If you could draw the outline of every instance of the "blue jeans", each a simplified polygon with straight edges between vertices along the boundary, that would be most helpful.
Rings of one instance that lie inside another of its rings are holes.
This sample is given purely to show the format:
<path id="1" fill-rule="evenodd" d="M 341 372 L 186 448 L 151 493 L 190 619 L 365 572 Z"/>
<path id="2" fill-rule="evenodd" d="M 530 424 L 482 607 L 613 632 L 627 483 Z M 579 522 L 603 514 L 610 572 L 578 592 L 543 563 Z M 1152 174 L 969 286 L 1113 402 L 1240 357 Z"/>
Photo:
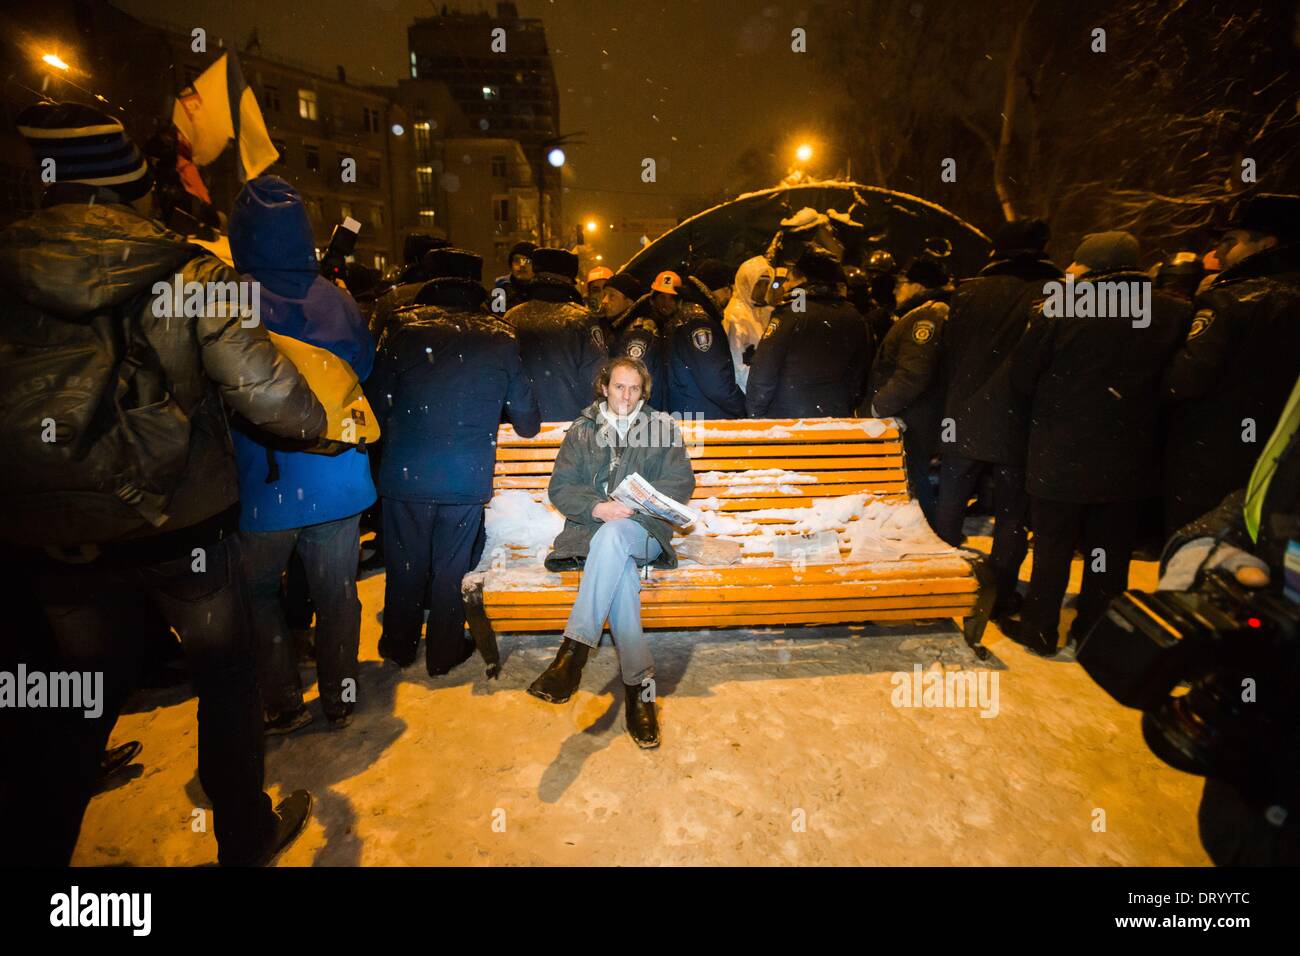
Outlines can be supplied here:
<path id="1" fill-rule="evenodd" d="M 265 707 L 274 714 L 302 706 L 302 686 L 281 600 L 281 578 L 295 549 L 301 557 L 309 593 L 316 610 L 316 653 L 320 697 L 326 716 L 340 716 L 349 710 L 357 688 L 361 604 L 357 596 L 356 575 L 359 552 L 359 515 L 305 527 L 271 532 L 240 531 L 252 608 L 259 676 Z M 346 679 L 351 681 L 351 701 L 343 700 Z"/>
<path id="2" fill-rule="evenodd" d="M 654 674 L 653 661 L 641 623 L 640 583 L 637 562 L 647 563 L 660 555 L 662 550 L 658 542 L 639 524 L 628 517 L 604 523 L 592 537 L 581 578 L 578 594 L 564 632 L 566 638 L 593 648 L 597 647 L 607 619 L 617 652 L 624 684 L 637 685 Z"/>

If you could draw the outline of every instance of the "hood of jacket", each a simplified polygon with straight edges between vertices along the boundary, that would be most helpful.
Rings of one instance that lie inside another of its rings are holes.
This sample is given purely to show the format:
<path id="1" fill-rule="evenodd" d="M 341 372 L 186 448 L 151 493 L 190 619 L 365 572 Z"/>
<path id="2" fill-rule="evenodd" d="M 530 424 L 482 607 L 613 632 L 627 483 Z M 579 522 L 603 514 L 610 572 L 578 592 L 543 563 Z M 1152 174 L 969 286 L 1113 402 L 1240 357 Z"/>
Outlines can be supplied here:
<path id="1" fill-rule="evenodd" d="M 316 256 L 312 228 L 300 196 L 291 184 L 276 176 L 263 176 L 247 182 L 236 200 L 229 220 L 229 239 L 236 269 L 262 283 L 273 293 L 291 299 L 303 299 L 320 271 Z"/>
<path id="2" fill-rule="evenodd" d="M 171 282 L 184 264 L 204 251 L 125 205 L 64 203 L 37 210 L 33 215 L 0 231 L 0 285 L 33 307 L 69 320 L 86 317 L 129 301 L 150 290 L 157 281 Z"/>
<path id="3" fill-rule="evenodd" d="M 1061 278 L 1064 273 L 1047 258 L 1026 254 L 1022 254 L 1006 258 L 1001 258 L 990 262 L 979 271 L 978 277 L 1007 275 L 1027 280 L 1048 280 Z"/>

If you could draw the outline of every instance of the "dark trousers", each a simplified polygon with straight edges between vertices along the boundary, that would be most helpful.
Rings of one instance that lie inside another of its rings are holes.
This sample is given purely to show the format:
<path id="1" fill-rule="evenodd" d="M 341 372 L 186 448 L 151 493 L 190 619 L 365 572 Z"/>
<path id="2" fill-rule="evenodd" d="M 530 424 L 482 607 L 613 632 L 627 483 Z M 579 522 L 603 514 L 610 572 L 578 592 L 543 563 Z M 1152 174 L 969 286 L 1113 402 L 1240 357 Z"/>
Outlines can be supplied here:
<path id="1" fill-rule="evenodd" d="M 295 550 L 301 558 L 308 589 L 316 610 L 316 652 L 320 698 L 326 716 L 342 716 L 356 697 L 361 606 L 356 587 L 360 515 L 300 528 L 269 532 L 240 532 L 252 608 L 259 674 L 265 706 L 275 714 L 302 706 L 302 685 L 281 599 L 281 579 Z M 351 701 L 344 700 L 346 682 L 350 681 Z"/>
<path id="2" fill-rule="evenodd" d="M 974 495 L 984 474 L 990 471 L 993 481 L 994 529 L 990 559 L 996 575 L 998 600 L 1002 601 L 1016 589 L 1020 570 L 1027 553 L 1027 521 L 1030 501 L 1025 490 L 1025 472 L 1023 468 L 974 460 L 945 454 L 941 466 L 935 531 L 942 539 L 954 546 L 960 546 L 963 540 L 962 528 L 968 502 Z"/>
<path id="3" fill-rule="evenodd" d="M 1077 618 L 1071 629 L 1071 636 L 1082 638 L 1105 611 L 1111 600 L 1126 589 L 1139 507 L 1137 502 L 1086 504 L 1067 503 L 1034 497 L 1031 501 L 1032 526 L 1034 530 L 1034 556 L 1030 587 L 1022 612 L 1022 620 L 1026 626 L 1054 643 L 1057 639 L 1061 602 L 1067 589 L 1070 567 L 1076 545 L 1081 546 L 1083 561 L 1083 580 L 1077 604 Z M 1104 571 L 1094 570 L 1099 550 L 1104 558 Z"/>
<path id="4" fill-rule="evenodd" d="M 401 663 L 411 663 L 417 654 L 424 608 L 428 609 L 426 664 L 430 670 L 445 670 L 462 660 L 465 620 L 461 592 L 461 578 L 479 562 L 485 544 L 484 504 L 442 504 L 385 498 L 382 507 L 386 562 L 385 600 L 383 622 L 383 652 Z"/>
<path id="5" fill-rule="evenodd" d="M 904 448 L 908 483 L 911 494 L 917 502 L 929 524 L 934 527 L 936 519 L 936 496 L 929 477 L 931 460 L 934 451 L 929 447 L 930 441 L 911 437 L 913 432 L 904 432 Z"/>
<path id="6" fill-rule="evenodd" d="M 188 552 L 176 559 L 126 567 L 68 565 L 42 570 L 37 576 L 37 591 L 49 622 L 61 670 L 103 672 L 103 711 L 98 718 L 86 718 L 81 711 L 41 712 L 61 725 L 62 732 L 24 774 L 21 816 L 7 820 L 15 833 L 8 846 L 17 862 L 63 866 L 70 862 L 86 807 L 98 780 L 101 758 L 120 710 L 135 687 L 144 637 L 142 607 L 150 603 L 179 634 L 198 700 L 198 776 L 213 807 L 213 825 L 221 863 L 243 864 L 255 861 L 272 841 L 276 819 L 263 788 L 263 723 L 237 539 L 228 537 L 205 548 L 203 570 L 195 570 L 197 558 Z"/>

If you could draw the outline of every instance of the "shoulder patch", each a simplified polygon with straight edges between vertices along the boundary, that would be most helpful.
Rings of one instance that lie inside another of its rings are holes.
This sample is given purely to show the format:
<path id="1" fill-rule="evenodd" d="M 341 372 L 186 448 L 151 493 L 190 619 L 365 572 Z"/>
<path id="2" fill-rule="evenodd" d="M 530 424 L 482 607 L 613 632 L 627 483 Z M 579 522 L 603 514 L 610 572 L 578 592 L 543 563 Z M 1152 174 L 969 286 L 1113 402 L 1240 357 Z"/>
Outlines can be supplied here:
<path id="1" fill-rule="evenodd" d="M 1187 341 L 1192 341 L 1207 331 L 1212 324 L 1215 318 L 1215 313 L 1213 309 L 1205 308 L 1197 311 L 1189 330 Z"/>
<path id="2" fill-rule="evenodd" d="M 919 344 L 925 344 L 932 340 L 935 332 L 935 322 L 927 319 L 921 319 L 914 323 L 911 334 L 914 341 Z"/>
<path id="3" fill-rule="evenodd" d="M 773 316 L 769 321 L 766 329 L 763 334 L 762 338 L 765 339 L 774 334 L 778 329 L 782 319 Z"/>
<path id="4" fill-rule="evenodd" d="M 694 330 L 691 335 L 692 342 L 696 349 L 702 352 L 706 352 L 711 348 L 713 341 L 713 337 L 712 330 L 707 327 L 702 327 Z"/>
<path id="5" fill-rule="evenodd" d="M 597 348 L 603 351 L 606 347 L 602 328 L 597 324 L 593 324 L 590 329 L 590 335 L 593 342 Z"/>
<path id="6" fill-rule="evenodd" d="M 646 346 L 641 340 L 637 339 L 630 342 L 627 346 L 625 351 L 628 357 L 639 360 L 644 356 L 646 350 Z"/>

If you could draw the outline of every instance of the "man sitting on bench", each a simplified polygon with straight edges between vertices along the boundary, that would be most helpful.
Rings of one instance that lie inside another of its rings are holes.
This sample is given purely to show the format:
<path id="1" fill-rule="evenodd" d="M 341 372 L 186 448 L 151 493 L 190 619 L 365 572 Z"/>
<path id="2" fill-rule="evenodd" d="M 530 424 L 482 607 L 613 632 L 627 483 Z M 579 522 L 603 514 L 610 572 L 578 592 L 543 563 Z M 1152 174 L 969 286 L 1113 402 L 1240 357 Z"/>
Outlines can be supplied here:
<path id="1" fill-rule="evenodd" d="M 603 368 L 595 383 L 597 399 L 570 425 L 557 456 L 547 492 L 551 502 L 567 519 L 545 563 L 553 571 L 583 566 L 579 589 L 555 661 L 529 686 L 529 693 L 551 703 L 564 703 L 576 692 L 590 648 L 597 647 L 608 618 L 626 690 L 627 729 L 639 747 L 651 748 L 659 745 L 651 654 L 642 627 L 638 567 L 675 568 L 678 562 L 670 541 L 674 530 L 669 521 L 636 511 L 607 497 L 626 476 L 636 473 L 664 494 L 681 502 L 689 501 L 696 483 L 679 429 L 671 417 L 644 407 L 653 383 L 645 365 L 637 359 L 617 358 Z"/>

